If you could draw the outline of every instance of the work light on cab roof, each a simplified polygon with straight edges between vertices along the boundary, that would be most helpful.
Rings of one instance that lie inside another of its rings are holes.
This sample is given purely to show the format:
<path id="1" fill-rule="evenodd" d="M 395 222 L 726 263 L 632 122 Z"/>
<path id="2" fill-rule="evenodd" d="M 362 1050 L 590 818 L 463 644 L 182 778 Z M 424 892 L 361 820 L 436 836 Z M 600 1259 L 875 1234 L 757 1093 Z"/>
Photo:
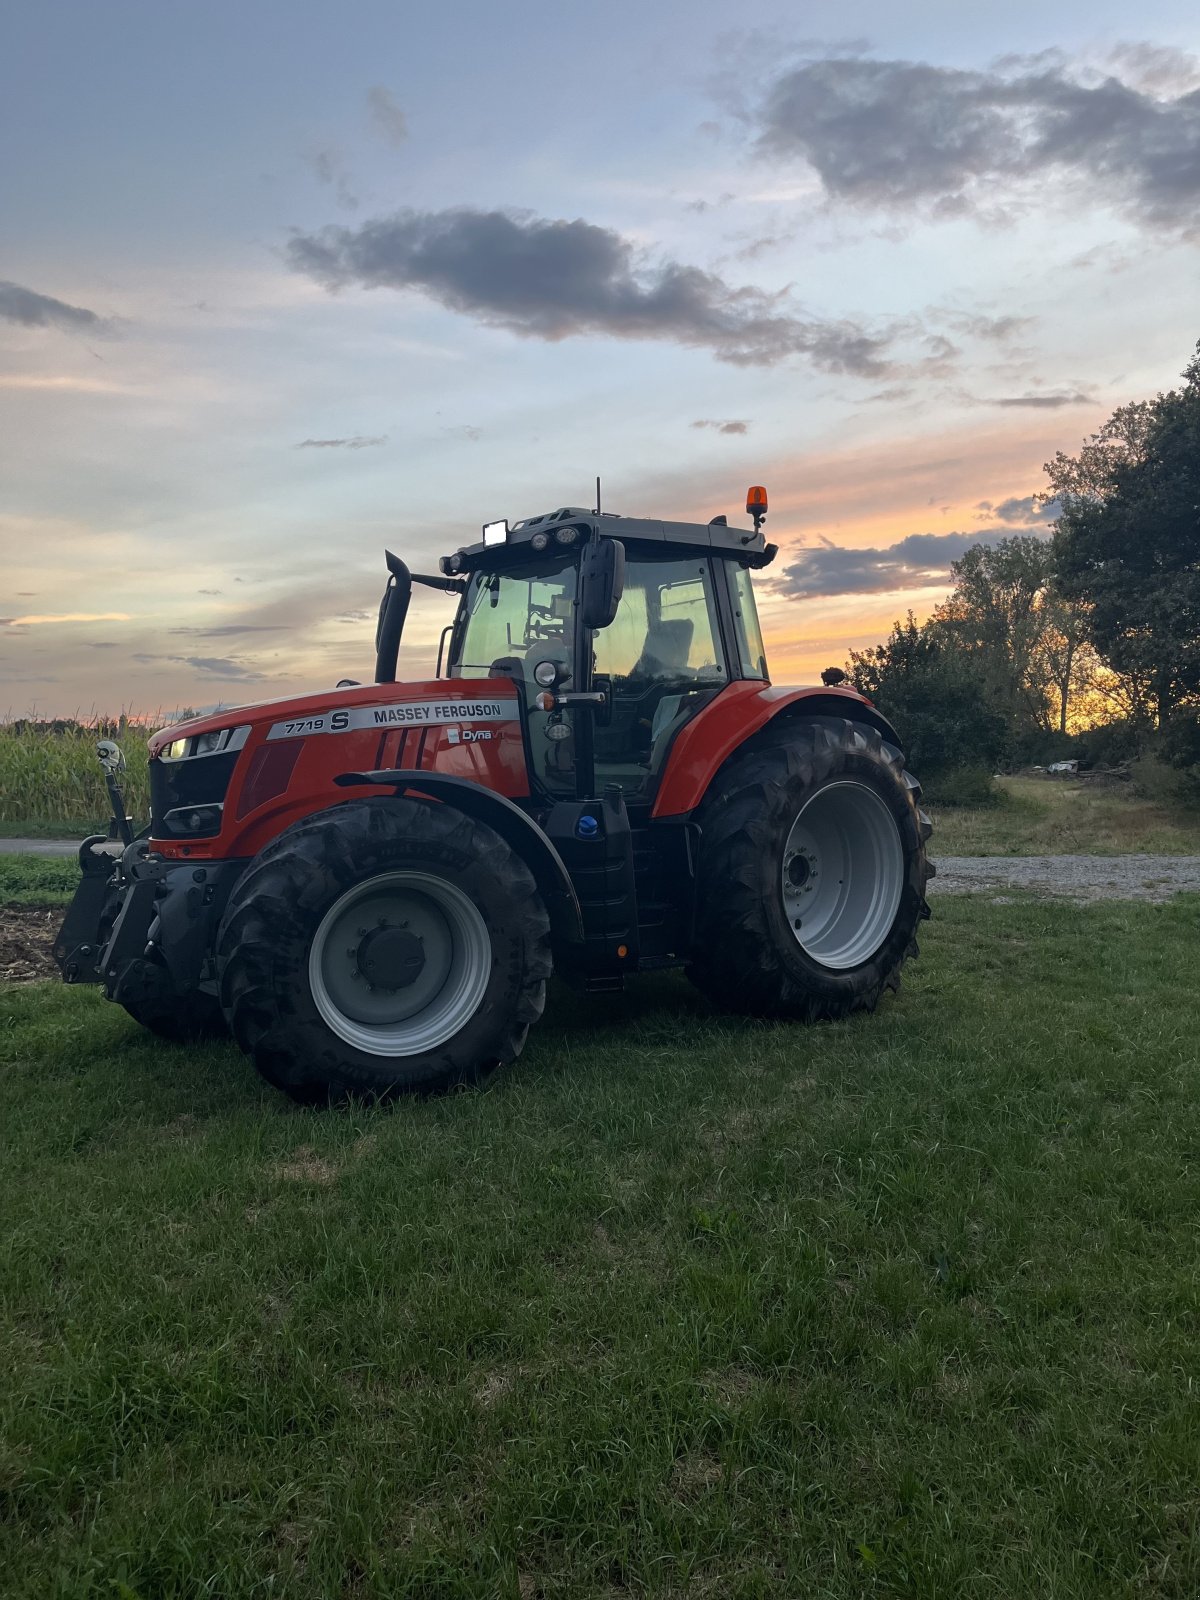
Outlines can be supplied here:
<path id="1" fill-rule="evenodd" d="M 65 981 L 96 984 L 142 1025 L 175 1039 L 229 1031 L 269 1081 L 304 1101 L 449 1088 L 515 1059 L 543 1005 L 550 971 L 584 991 L 616 991 L 634 974 L 679 966 L 720 1007 L 805 1021 L 869 1009 L 897 983 L 924 915 L 929 825 L 894 729 L 858 692 L 841 684 L 784 688 L 770 683 L 752 579 L 778 552 L 763 539 L 767 491 L 754 485 L 745 504 L 752 526 L 628 517 L 601 511 L 598 485 L 594 509 L 566 505 L 516 521 L 494 518 L 426 575 L 386 550 L 387 581 L 375 630 L 373 679 L 218 713 L 166 728 L 150 740 L 151 819 L 139 832 L 124 810 L 121 751 L 105 743 L 100 752 L 114 822 L 80 846 L 81 882 L 54 949 Z M 414 583 L 454 598 L 432 678 L 398 683 L 398 658 Z"/>

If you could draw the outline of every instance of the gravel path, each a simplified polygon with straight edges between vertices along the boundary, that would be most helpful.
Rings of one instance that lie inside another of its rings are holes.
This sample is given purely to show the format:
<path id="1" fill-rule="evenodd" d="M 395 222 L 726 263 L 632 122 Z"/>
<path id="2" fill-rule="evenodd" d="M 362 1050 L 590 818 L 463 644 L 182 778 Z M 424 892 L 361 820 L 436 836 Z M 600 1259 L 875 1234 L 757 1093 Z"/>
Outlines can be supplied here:
<path id="1" fill-rule="evenodd" d="M 1113 899 L 1162 902 L 1183 891 L 1200 891 L 1200 857 L 1135 854 L 1119 856 L 1067 855 L 1024 857 L 934 857 L 938 874 L 928 887 L 935 893 L 966 893 L 1008 887 L 1084 902 Z"/>

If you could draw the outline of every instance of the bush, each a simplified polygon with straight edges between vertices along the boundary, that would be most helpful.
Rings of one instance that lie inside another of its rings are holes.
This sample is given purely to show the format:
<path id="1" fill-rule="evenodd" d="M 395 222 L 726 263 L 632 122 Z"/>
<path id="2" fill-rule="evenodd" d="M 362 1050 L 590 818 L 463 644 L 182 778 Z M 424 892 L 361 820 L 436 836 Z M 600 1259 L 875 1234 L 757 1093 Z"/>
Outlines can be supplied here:
<path id="1" fill-rule="evenodd" d="M 850 674 L 854 686 L 871 699 L 896 726 L 911 769 L 926 783 L 934 776 L 962 768 L 986 771 L 989 779 L 1006 746 L 1005 722 L 990 705 L 987 686 L 977 662 L 957 647 L 945 632 L 918 627 L 911 613 L 905 623 L 896 623 L 886 643 L 863 653 L 852 652 Z"/>
<path id="2" fill-rule="evenodd" d="M 976 764 L 951 769 L 935 774 L 927 781 L 923 779 L 924 798 L 936 805 L 981 808 L 996 805 L 1000 798 L 993 781 L 993 774 L 988 767 Z"/>
<path id="3" fill-rule="evenodd" d="M 1178 712 L 1159 738 L 1157 751 L 1158 759 L 1179 773 L 1179 796 L 1193 804 L 1200 801 L 1200 712 Z"/>
<path id="4" fill-rule="evenodd" d="M 1118 720 L 1087 729 L 1076 736 L 1076 753 L 1083 767 L 1114 767 L 1136 760 L 1143 752 L 1150 732 L 1145 726 L 1126 719 Z"/>
<path id="5" fill-rule="evenodd" d="M 1080 736 L 1061 733 L 1057 730 L 1031 729 L 1014 734 L 1010 750 L 1011 759 L 1013 767 L 1047 766 L 1055 762 L 1074 759 L 1083 760 L 1080 749 Z"/>

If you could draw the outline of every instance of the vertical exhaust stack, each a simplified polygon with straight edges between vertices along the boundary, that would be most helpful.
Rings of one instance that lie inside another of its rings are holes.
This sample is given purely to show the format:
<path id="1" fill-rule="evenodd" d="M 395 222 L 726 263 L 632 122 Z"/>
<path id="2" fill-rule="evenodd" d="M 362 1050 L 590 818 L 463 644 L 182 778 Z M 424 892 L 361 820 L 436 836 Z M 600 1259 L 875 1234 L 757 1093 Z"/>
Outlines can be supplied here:
<path id="1" fill-rule="evenodd" d="M 399 647 L 411 598 L 412 578 L 410 570 L 404 561 L 385 549 L 385 560 L 391 575 L 381 601 L 376 636 L 376 658 L 375 683 L 395 683 Z"/>

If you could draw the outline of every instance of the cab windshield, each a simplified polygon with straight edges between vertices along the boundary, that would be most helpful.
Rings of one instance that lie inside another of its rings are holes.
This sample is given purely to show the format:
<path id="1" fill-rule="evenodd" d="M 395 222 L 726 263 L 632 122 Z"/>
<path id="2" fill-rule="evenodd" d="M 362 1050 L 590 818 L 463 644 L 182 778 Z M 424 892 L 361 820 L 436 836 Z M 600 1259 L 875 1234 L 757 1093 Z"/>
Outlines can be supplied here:
<path id="1" fill-rule="evenodd" d="M 539 661 L 552 659 L 568 672 L 571 665 L 577 564 L 571 555 L 542 564 L 534 572 L 525 567 L 503 572 L 476 572 L 470 579 L 456 645 L 456 659 L 451 666 L 455 675 L 470 678 L 501 674 L 533 682 L 533 670 Z"/>
<path id="2" fill-rule="evenodd" d="M 532 702 L 541 689 L 533 675 L 538 662 L 550 660 L 558 665 L 560 682 L 567 683 L 573 666 L 574 610 L 578 562 L 571 554 L 529 566 L 501 572 L 477 572 L 470 578 L 462 615 L 455 634 L 451 675 L 469 678 L 504 676 L 514 680 L 525 702 L 533 777 L 552 794 L 573 794 L 575 782 L 574 741 L 561 713 L 552 718 L 535 710 Z"/>

